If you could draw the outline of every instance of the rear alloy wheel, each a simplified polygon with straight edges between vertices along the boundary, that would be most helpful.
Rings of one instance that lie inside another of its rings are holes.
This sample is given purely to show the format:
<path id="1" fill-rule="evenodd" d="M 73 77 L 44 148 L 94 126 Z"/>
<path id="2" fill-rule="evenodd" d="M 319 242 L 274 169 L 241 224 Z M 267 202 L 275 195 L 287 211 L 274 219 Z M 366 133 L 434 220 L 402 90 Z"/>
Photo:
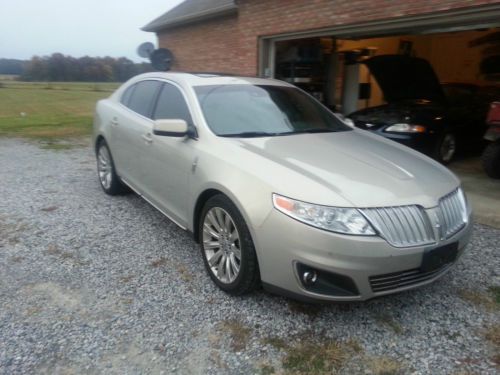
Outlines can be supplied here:
<path id="1" fill-rule="evenodd" d="M 219 287 L 226 292 L 235 295 L 243 294 L 251 291 L 256 288 L 260 280 L 257 260 L 253 243 L 247 226 L 238 210 L 228 198 L 222 195 L 216 195 L 208 200 L 202 212 L 199 229 L 201 249 L 205 265 L 210 276 Z"/>
<path id="2" fill-rule="evenodd" d="M 483 167 L 485 171 L 488 176 L 495 179 L 500 178 L 500 143 L 499 141 L 489 144 L 485 149 L 481 157 Z"/>
<path id="3" fill-rule="evenodd" d="M 115 171 L 114 163 L 111 154 L 107 145 L 105 141 L 101 141 L 97 148 L 97 168 L 99 180 L 102 187 L 106 194 L 113 195 L 117 195 L 125 192 L 126 188 L 125 187 L 117 175 Z"/>
<path id="4" fill-rule="evenodd" d="M 438 142 L 436 146 L 435 153 L 435 159 L 443 164 L 449 164 L 453 159 L 456 153 L 457 147 L 457 141 L 455 135 L 452 133 L 445 133 Z"/>

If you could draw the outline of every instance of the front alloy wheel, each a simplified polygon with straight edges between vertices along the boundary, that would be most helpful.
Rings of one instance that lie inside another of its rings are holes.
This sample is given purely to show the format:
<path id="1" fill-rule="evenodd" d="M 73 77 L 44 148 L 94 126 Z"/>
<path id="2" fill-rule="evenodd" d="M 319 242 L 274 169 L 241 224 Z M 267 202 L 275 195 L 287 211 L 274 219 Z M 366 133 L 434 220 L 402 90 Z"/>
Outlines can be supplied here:
<path id="1" fill-rule="evenodd" d="M 252 291 L 259 285 L 260 277 L 256 253 L 248 228 L 241 214 L 235 205 L 225 196 L 221 194 L 214 196 L 207 201 L 202 211 L 199 227 L 199 239 L 205 266 L 212 280 L 225 292 L 235 295 L 240 295 Z"/>
<path id="2" fill-rule="evenodd" d="M 223 209 L 218 207 L 213 207 L 207 213 L 203 225 L 203 248 L 211 271 L 219 281 L 225 284 L 229 284 L 235 280 L 240 272 L 241 260 L 241 254 L 240 241 L 238 231 L 231 216 Z"/>

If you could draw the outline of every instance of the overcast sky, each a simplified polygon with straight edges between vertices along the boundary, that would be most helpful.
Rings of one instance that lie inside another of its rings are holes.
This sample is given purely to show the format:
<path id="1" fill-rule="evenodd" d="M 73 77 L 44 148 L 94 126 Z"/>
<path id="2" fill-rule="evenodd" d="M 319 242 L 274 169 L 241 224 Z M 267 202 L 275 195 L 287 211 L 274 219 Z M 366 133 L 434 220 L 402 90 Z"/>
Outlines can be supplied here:
<path id="1" fill-rule="evenodd" d="M 0 0 L 0 58 L 11 58 L 28 59 L 35 55 L 46 55 L 57 52 L 78 57 L 86 55 L 99 56 L 127 57 L 136 61 L 143 61 L 136 53 L 136 48 L 141 42 L 150 41 L 156 45 L 156 34 L 140 31 L 141 27 L 183 1 L 181 0 Z"/>

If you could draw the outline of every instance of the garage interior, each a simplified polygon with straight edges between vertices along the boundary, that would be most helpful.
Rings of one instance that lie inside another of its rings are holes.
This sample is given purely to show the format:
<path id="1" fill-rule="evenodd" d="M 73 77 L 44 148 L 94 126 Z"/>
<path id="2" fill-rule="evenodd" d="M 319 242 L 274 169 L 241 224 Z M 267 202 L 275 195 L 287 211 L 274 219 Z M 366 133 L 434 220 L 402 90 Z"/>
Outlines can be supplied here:
<path id="1" fill-rule="evenodd" d="M 346 116 L 356 111 L 384 104 L 384 96 L 380 87 L 363 61 L 373 56 L 384 55 L 404 55 L 422 58 L 430 63 L 447 95 L 449 91 L 453 97 L 465 102 L 479 99 L 479 93 L 487 92 L 483 100 L 485 105 L 483 121 L 475 125 L 480 139 L 486 130 L 485 120 L 490 101 L 500 100 L 500 74 L 493 74 L 484 69 L 484 60 L 492 55 L 500 55 L 500 44 L 481 43 L 494 35 L 500 35 L 500 25 L 469 25 L 444 29 L 418 30 L 418 33 L 388 34 L 370 38 L 359 36 L 335 36 L 335 31 L 321 35 L 308 36 L 304 35 L 270 38 L 264 42 L 264 60 L 261 71 L 263 75 L 292 83 L 313 95 L 331 109 Z M 449 166 L 461 179 L 476 212 L 476 220 L 481 223 L 500 227 L 500 182 L 487 177 L 482 170 L 479 159 L 482 149 L 472 148 L 458 154 L 453 163 Z"/>

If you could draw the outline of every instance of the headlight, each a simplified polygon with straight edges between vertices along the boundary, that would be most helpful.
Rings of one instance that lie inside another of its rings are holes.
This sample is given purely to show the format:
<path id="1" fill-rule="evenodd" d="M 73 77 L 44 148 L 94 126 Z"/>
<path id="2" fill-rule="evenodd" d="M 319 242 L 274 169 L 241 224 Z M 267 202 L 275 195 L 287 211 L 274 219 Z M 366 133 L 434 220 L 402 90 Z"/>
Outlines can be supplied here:
<path id="1" fill-rule="evenodd" d="M 351 208 L 345 208 L 316 205 L 295 200 L 275 194 L 273 194 L 273 203 L 275 208 L 285 214 L 297 220 L 309 225 L 326 230 L 339 233 L 355 235 L 375 235 L 376 233 L 364 216 L 358 210 Z"/>
<path id="2" fill-rule="evenodd" d="M 386 132 L 392 132 L 413 133 L 424 133 L 426 130 L 425 126 L 419 125 L 413 125 L 405 123 L 397 123 L 392 125 L 385 129 Z"/>

